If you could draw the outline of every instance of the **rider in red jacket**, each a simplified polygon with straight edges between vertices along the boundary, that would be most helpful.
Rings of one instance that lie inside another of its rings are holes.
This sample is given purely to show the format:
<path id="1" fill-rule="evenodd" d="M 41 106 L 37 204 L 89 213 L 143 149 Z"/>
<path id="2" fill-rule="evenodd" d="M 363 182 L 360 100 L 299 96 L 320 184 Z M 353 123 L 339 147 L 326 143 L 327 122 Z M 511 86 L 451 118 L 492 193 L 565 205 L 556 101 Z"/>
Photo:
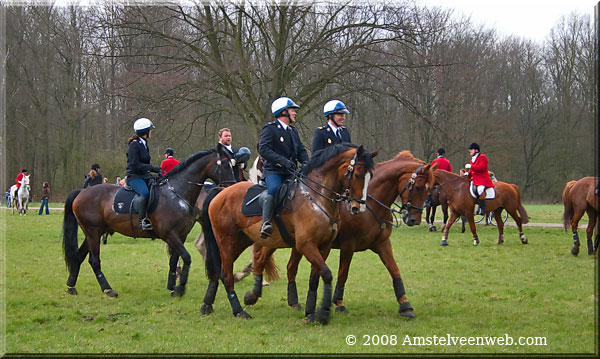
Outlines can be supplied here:
<path id="1" fill-rule="evenodd" d="M 469 153 L 472 157 L 470 162 L 471 166 L 468 171 L 468 175 L 473 181 L 474 186 L 476 186 L 476 193 L 479 197 L 485 190 L 487 193 L 487 188 L 493 188 L 494 184 L 491 180 L 488 170 L 488 160 L 486 155 L 480 153 L 480 146 L 476 143 L 472 143 L 469 147 Z M 485 199 L 479 199 L 478 197 L 477 201 L 479 208 L 476 214 L 485 214 Z"/>
<path id="2" fill-rule="evenodd" d="M 15 192 L 15 197 L 18 198 L 18 193 L 22 183 L 23 177 L 27 175 L 27 170 L 25 169 L 23 169 L 17 176 L 15 180 L 17 188 Z"/>

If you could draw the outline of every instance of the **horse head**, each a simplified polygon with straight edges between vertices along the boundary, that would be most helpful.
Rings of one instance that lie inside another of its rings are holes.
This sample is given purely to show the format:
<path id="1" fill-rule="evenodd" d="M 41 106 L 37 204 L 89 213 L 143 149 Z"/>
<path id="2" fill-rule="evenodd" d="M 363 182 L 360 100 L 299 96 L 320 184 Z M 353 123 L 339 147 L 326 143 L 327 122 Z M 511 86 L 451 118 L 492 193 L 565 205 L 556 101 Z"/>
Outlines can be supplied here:
<path id="1" fill-rule="evenodd" d="M 434 186 L 435 180 L 434 172 L 437 168 L 437 163 L 432 166 L 424 163 L 415 164 L 415 168 L 409 176 L 401 176 L 398 182 L 398 191 L 402 204 L 402 218 L 405 224 L 409 226 L 419 225 L 421 221 L 421 215 L 423 210 L 423 206 L 428 192 Z"/>

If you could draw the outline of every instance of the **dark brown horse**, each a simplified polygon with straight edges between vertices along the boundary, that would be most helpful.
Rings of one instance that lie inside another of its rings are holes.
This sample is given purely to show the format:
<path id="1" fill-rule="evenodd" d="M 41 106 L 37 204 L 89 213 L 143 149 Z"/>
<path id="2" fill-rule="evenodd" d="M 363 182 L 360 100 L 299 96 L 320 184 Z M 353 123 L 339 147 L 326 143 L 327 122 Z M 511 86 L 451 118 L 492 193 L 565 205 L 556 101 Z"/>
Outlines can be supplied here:
<path id="1" fill-rule="evenodd" d="M 194 204 L 206 179 L 210 178 L 219 183 L 234 181 L 232 156 L 220 145 L 215 149 L 196 153 L 181 163 L 159 181 L 159 199 L 156 209 L 149 215 L 154 227 L 153 232 L 141 231 L 138 225 L 138 215 L 118 214 L 113 210 L 113 201 L 120 186 L 102 184 L 71 192 L 66 200 L 63 227 L 63 248 L 65 259 L 69 272 L 67 283 L 69 294 L 77 294 L 75 287 L 81 264 L 89 253 L 89 262 L 103 292 L 112 297 L 119 296 L 110 286 L 101 270 L 100 261 L 100 237 L 104 232 L 112 233 L 117 232 L 130 237 L 162 238 L 168 244 L 170 256 L 167 287 L 173 296 L 180 296 L 184 294 L 191 262 L 190 256 L 183 244 L 199 213 Z M 175 287 L 176 267 L 180 256 L 184 263 L 179 284 Z M 78 224 L 86 237 L 78 249 Z"/>
<path id="2" fill-rule="evenodd" d="M 403 220 L 408 226 L 420 225 L 424 201 L 429 188 L 433 187 L 434 179 L 433 172 L 438 165 L 431 166 L 416 158 L 408 151 L 403 151 L 390 160 L 377 164 L 368 188 L 367 211 L 358 215 L 353 215 L 344 208 L 340 208 L 341 222 L 338 235 L 334 241 L 332 248 L 340 249 L 338 277 L 333 299 L 337 311 L 347 312 L 343 302 L 343 294 L 350 266 L 354 253 L 369 249 L 378 254 L 390 274 L 401 316 L 414 318 L 414 311 L 407 299 L 402 278 L 394 258 L 390 238 L 394 219 L 392 207 L 397 197 L 402 201 L 401 211 Z M 295 278 L 302 255 L 294 248 L 287 266 L 288 286 L 288 304 L 294 308 L 299 309 Z M 306 316 L 315 311 L 318 277 L 311 273 L 306 309 Z"/>
<path id="3" fill-rule="evenodd" d="M 463 176 L 442 170 L 435 171 L 436 181 L 448 196 L 448 203 L 451 211 L 449 220 L 447 222 L 444 231 L 441 246 L 447 245 L 447 239 L 450 228 L 458 216 L 465 216 L 468 220 L 471 231 L 473 235 L 474 245 L 478 245 L 480 241 L 477 235 L 474 219 L 474 206 L 476 202 L 469 192 L 470 180 Z M 495 198 L 486 200 L 485 207 L 487 213 L 493 212 L 496 220 L 499 233 L 498 245 L 504 243 L 503 234 L 504 224 L 501 213 L 504 208 L 515 221 L 518 227 L 520 239 L 523 244 L 527 244 L 527 239 L 522 230 L 522 224 L 528 223 L 529 219 L 526 211 L 521 202 L 520 193 L 518 186 L 500 181 L 494 183 L 496 194 Z"/>
<path id="4" fill-rule="evenodd" d="M 565 232 L 570 224 L 573 235 L 574 245 L 570 252 L 574 255 L 578 255 L 580 244 L 579 237 L 577 232 L 578 224 L 584 213 L 588 214 L 588 224 L 586 230 L 588 253 L 590 255 L 594 254 L 599 246 L 600 236 L 597 231 L 594 245 L 592 245 L 592 237 L 600 212 L 600 202 L 598 196 L 595 195 L 594 189 L 598 182 L 598 177 L 586 177 L 576 181 L 569 181 L 564 188 L 562 196 L 564 207 L 563 220 Z"/>
<path id="5" fill-rule="evenodd" d="M 446 193 L 438 186 L 434 186 L 430 191 L 431 197 L 430 206 L 426 207 L 426 214 L 425 218 L 428 225 L 428 229 L 431 233 L 437 230 L 434 224 L 437 206 L 441 206 L 442 211 L 443 215 L 443 224 L 446 225 L 448 218 L 448 202 Z M 464 227 L 463 230 L 464 233 Z"/>
<path id="6" fill-rule="evenodd" d="M 286 205 L 281 213 L 281 217 L 289 236 L 295 243 L 295 248 L 311 262 L 313 272 L 318 274 L 323 278 L 324 284 L 322 303 L 316 314 L 316 319 L 322 323 L 328 323 L 332 292 L 332 274 L 325 262 L 328 255 L 339 224 L 339 201 L 346 200 L 353 213 L 359 213 L 361 209 L 361 199 L 366 199 L 368 184 L 374 164 L 370 154 L 362 147 L 340 144 L 325 149 L 316 153 L 303 170 L 303 176 L 298 177 L 291 190 L 293 197 Z M 256 296 L 246 295 L 245 304 L 253 304 L 261 294 L 263 270 L 269 271 L 273 265 L 272 259 L 268 260 L 277 248 L 292 247 L 282 237 L 278 226 L 274 226 L 273 236 L 265 239 L 260 237 L 261 216 L 246 217 L 241 212 L 244 195 L 253 184 L 241 182 L 224 189 L 212 199 L 208 196 L 209 205 L 205 204 L 202 219 L 207 248 L 206 269 L 210 281 L 201 311 L 206 314 L 211 314 L 220 275 L 222 279 L 235 317 L 251 318 L 242 308 L 234 290 L 233 264 L 242 251 L 253 243 L 269 249 L 262 251 L 255 244 L 253 258 Z"/>

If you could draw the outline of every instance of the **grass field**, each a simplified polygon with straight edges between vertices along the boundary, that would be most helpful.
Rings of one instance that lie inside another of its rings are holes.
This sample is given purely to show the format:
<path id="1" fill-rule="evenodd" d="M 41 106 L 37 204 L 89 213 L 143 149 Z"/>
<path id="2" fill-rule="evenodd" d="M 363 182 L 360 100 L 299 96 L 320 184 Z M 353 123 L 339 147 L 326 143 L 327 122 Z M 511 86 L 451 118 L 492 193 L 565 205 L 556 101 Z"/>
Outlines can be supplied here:
<path id="1" fill-rule="evenodd" d="M 62 212 L 53 211 L 50 216 L 39 216 L 34 203 L 31 215 L 18 217 L 0 210 L 0 223 L 5 223 L 5 242 L 6 344 L 4 349 L 9 353 L 412 353 L 594 353 L 597 347 L 597 319 L 596 256 L 587 256 L 585 246 L 578 258 L 570 255 L 571 237 L 560 228 L 525 228 L 530 244 L 521 245 L 516 227 L 505 228 L 505 244 L 498 247 L 496 227 L 477 226 L 482 244 L 473 248 L 470 234 L 461 234 L 458 225 L 451 230 L 448 247 L 439 247 L 440 233 L 429 233 L 423 225 L 412 228 L 403 225 L 393 233 L 392 241 L 396 259 L 403 277 L 409 299 L 417 315 L 416 320 L 404 320 L 398 316 L 390 277 L 377 256 L 371 252 L 357 253 L 353 260 L 345 292 L 345 304 L 350 314 L 333 313 L 330 325 L 304 324 L 303 313 L 288 308 L 286 298 L 286 279 L 272 282 L 256 305 L 246 309 L 255 319 L 243 320 L 234 318 L 222 287 L 218 290 L 214 314 L 203 316 L 199 311 L 207 284 L 201 258 L 191 242 L 199 232 L 199 225 L 194 228 L 186 244 L 193 261 L 186 297 L 172 299 L 166 289 L 168 261 L 162 241 L 112 236 L 101 249 L 102 270 L 120 297 L 112 300 L 102 294 L 89 265 L 84 262 L 77 285 L 79 296 L 66 295 L 66 271 L 61 249 Z M 562 205 L 533 205 L 526 207 L 532 222 L 561 222 Z M 300 302 L 304 303 L 308 282 L 309 264 L 303 259 L 297 280 Z M 468 337 L 499 337 L 515 345 L 468 345 Z M 274 254 L 284 279 L 289 250 L 279 250 Z M 240 299 L 252 286 L 252 280 L 247 279 L 235 286 Z M 338 251 L 333 251 L 327 262 L 335 275 L 337 271 Z M 235 263 L 237 271 L 251 261 L 248 252 Z M 439 338 L 449 336 L 459 340 L 458 344 L 440 345 Z M 346 343 L 349 334 L 358 339 L 353 346 Z M 525 343 L 515 343 L 522 337 Z"/>

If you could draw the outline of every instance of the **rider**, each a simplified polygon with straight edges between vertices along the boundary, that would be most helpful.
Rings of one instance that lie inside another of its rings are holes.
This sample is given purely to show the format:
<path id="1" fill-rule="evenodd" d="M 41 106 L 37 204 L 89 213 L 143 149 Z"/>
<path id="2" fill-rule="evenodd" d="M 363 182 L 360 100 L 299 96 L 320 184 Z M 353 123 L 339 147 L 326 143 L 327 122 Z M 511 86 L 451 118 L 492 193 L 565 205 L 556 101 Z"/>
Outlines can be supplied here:
<path id="1" fill-rule="evenodd" d="M 160 173 L 161 168 L 150 164 L 151 156 L 147 144 L 148 139 L 154 126 L 150 120 L 146 118 L 139 118 L 134 123 L 133 128 L 136 133 L 133 137 L 128 140 L 126 179 L 128 185 L 139 195 L 138 206 L 140 222 L 140 228 L 143 230 L 152 230 L 152 225 L 147 215 L 147 208 L 149 193 L 148 185 L 146 181 L 154 176 L 149 172 Z"/>
<path id="2" fill-rule="evenodd" d="M 480 153 L 480 146 L 476 143 L 472 143 L 469 147 L 469 153 L 472 157 L 470 163 L 470 167 L 467 173 L 467 175 L 473 179 L 473 183 L 476 188 L 477 202 L 479 206 L 478 210 L 476 214 L 485 214 L 485 199 L 480 199 L 479 196 L 485 191 L 487 196 L 490 190 L 487 189 L 495 187 L 489 175 L 488 164 L 488 160 L 486 155 Z"/>
<path id="3" fill-rule="evenodd" d="M 18 193 L 24 176 L 27 176 L 28 172 L 27 173 L 27 169 L 22 169 L 22 171 L 17 175 L 16 180 L 15 178 L 17 188 L 16 189 L 15 193 L 14 198 L 18 198 Z"/>
<path id="4" fill-rule="evenodd" d="M 438 156 L 437 157 L 437 158 L 432 161 L 431 165 L 437 163 L 438 165 L 437 169 L 445 170 L 449 172 L 452 172 L 451 164 L 449 160 L 445 158 L 445 149 L 440 147 L 437 151 Z M 429 191 L 424 204 L 424 207 L 430 207 L 431 205 L 431 191 Z"/>
<path id="5" fill-rule="evenodd" d="M 343 125 L 346 115 L 349 111 L 343 102 L 339 100 L 331 100 L 324 105 L 323 113 L 327 120 L 327 124 L 316 129 L 313 136 L 312 153 L 313 154 L 320 150 L 329 146 L 345 142 L 351 143 L 351 137 L 349 132 Z"/>
<path id="6" fill-rule="evenodd" d="M 292 126 L 296 118 L 296 109 L 300 107 L 288 97 L 280 97 L 273 102 L 271 106 L 272 113 L 276 120 L 265 124 L 259 136 L 259 152 L 265 161 L 263 175 L 268 192 L 263 205 L 261 237 L 266 238 L 272 235 L 272 226 L 270 222 L 274 211 L 274 195 L 284 180 L 288 179 L 296 168 L 297 161 L 304 165 L 309 159 L 307 152 L 301 141 L 296 128 Z"/>
<path id="7" fill-rule="evenodd" d="M 160 166 L 162 175 L 164 176 L 180 163 L 179 162 L 178 160 L 174 158 L 174 152 L 172 148 L 168 147 L 167 146 L 164 153 L 165 159 L 162 161 Z"/>

